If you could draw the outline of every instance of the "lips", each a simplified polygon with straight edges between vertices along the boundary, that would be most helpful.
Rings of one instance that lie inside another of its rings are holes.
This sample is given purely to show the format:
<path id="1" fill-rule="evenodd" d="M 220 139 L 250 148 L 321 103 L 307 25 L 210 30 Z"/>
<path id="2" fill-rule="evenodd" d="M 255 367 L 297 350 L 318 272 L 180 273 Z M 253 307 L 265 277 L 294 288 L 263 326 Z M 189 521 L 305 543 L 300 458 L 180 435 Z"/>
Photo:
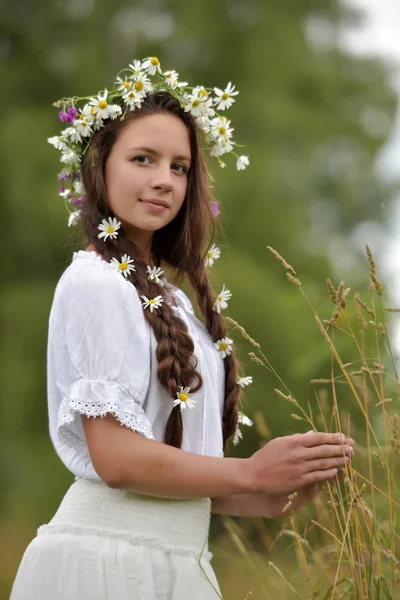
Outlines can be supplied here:
<path id="1" fill-rule="evenodd" d="M 163 206 L 167 208 L 169 208 L 169 206 L 167 202 L 162 200 L 153 199 L 149 199 L 147 200 L 141 200 L 142 202 L 147 203 L 148 203 L 159 206 Z"/>

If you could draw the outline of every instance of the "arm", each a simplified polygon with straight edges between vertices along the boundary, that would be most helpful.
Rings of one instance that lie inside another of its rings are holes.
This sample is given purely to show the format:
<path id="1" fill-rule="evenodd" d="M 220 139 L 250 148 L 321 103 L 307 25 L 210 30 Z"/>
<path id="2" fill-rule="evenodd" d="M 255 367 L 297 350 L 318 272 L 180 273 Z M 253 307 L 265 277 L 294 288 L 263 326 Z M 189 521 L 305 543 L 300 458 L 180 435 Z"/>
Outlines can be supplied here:
<path id="1" fill-rule="evenodd" d="M 104 417 L 92 419 L 82 415 L 84 430 L 93 466 L 103 481 L 110 487 L 130 490 L 142 494 L 174 499 L 225 496 L 247 494 L 264 494 L 278 496 L 333 477 L 338 472 L 333 466 L 345 464 L 345 455 L 351 450 L 350 446 L 344 447 L 342 434 L 317 433 L 313 436 L 298 434 L 274 439 L 248 459 L 210 457 L 184 451 L 145 437 L 120 425 L 110 413 Z"/>
<path id="2" fill-rule="evenodd" d="M 147 438 L 120 425 L 112 415 L 108 414 L 104 417 L 94 419 L 81 415 L 91 458 L 95 471 L 109 487 L 131 490 L 141 494 L 170 498 L 189 498 L 208 497 L 249 492 L 251 488 L 251 479 L 246 464 L 246 459 L 210 457 L 187 452 Z"/>

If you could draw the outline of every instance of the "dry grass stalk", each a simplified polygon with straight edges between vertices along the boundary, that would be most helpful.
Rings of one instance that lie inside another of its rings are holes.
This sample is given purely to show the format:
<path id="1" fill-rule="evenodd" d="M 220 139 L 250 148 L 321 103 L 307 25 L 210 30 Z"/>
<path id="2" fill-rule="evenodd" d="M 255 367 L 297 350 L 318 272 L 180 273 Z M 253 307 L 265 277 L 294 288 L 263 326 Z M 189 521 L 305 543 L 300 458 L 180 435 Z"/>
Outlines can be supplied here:
<path id="1" fill-rule="evenodd" d="M 336 305 L 337 299 L 336 291 L 330 279 L 326 279 L 326 284 L 328 291 L 333 303 Z"/>
<path id="2" fill-rule="evenodd" d="M 301 287 L 301 283 L 299 279 L 295 278 L 291 273 L 287 272 L 286 275 L 289 281 L 293 283 L 298 287 Z"/>
<path id="3" fill-rule="evenodd" d="M 390 312 L 400 312 L 400 308 L 386 308 L 383 310 Z"/>
<path id="4" fill-rule="evenodd" d="M 290 394 L 286 395 L 278 389 L 275 388 L 274 390 L 277 395 L 287 401 L 295 405 L 298 405 L 298 403 Z"/>
<path id="5" fill-rule="evenodd" d="M 284 507 L 282 510 L 282 514 L 288 511 L 288 510 L 292 504 L 294 499 L 297 497 L 298 493 L 296 491 L 288 496 L 288 502 Z"/>
<path id="6" fill-rule="evenodd" d="M 263 366 L 267 368 L 266 366 L 260 358 L 256 356 L 253 352 L 248 353 L 249 356 L 252 361 L 256 362 L 259 366 Z"/>
<path id="7" fill-rule="evenodd" d="M 383 292 L 383 289 L 381 284 L 377 278 L 376 275 L 376 266 L 372 252 L 369 246 L 367 245 L 366 244 L 366 249 L 370 266 L 370 276 L 373 283 L 379 295 L 382 296 Z"/>
<path id="8" fill-rule="evenodd" d="M 294 276 L 296 276 L 296 273 L 292 266 L 274 249 L 270 246 L 267 246 L 267 248 L 283 266 L 288 271 Z"/>
<path id="9" fill-rule="evenodd" d="M 260 344 L 257 343 L 247 332 L 242 326 L 229 316 L 226 316 L 225 319 L 228 322 L 236 329 L 237 329 L 246 340 L 255 347 L 259 349 L 260 349 Z"/>
<path id="10" fill-rule="evenodd" d="M 368 314 L 369 315 L 375 320 L 376 318 L 375 312 L 366 305 L 361 299 L 358 293 L 357 292 L 354 296 L 354 298 L 358 305 L 362 307 Z"/>

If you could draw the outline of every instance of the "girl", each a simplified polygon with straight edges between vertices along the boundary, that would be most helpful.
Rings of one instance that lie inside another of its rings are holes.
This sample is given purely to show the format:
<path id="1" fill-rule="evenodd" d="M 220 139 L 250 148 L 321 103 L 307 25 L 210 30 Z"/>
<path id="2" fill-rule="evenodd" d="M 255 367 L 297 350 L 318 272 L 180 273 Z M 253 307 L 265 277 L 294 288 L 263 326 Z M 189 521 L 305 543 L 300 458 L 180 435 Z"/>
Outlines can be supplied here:
<path id="1" fill-rule="evenodd" d="M 64 101 L 60 118 L 70 125 L 60 136 L 49 140 L 62 151 L 61 195 L 80 209 L 71 214 L 69 224 L 81 222 L 86 238 L 84 248 L 74 253 L 55 290 L 49 323 L 48 354 L 48 400 L 50 435 L 56 451 L 75 479 L 50 522 L 41 526 L 23 556 L 12 591 L 11 600 L 188 600 L 204 600 L 222 597 L 212 566 L 208 543 L 210 512 L 240 516 L 278 517 L 294 489 L 298 492 L 293 509 L 315 497 L 319 482 L 332 479 L 352 453 L 353 441 L 338 434 L 312 433 L 276 438 L 248 459 L 223 457 L 228 438 L 239 435 L 238 420 L 247 421 L 237 408 L 241 389 L 251 379 L 239 377 L 239 365 L 221 313 L 230 294 L 226 289 L 216 300 L 206 272 L 218 255 L 215 246 L 207 253 L 214 231 L 211 197 L 202 145 L 211 145 L 215 157 L 233 150 L 228 119 L 216 116 L 215 108 L 228 109 L 236 93 L 230 83 L 225 92 L 215 89 L 215 99 L 201 87 L 188 94 L 174 72 L 163 73 L 155 57 L 141 63 L 135 60 L 126 78 L 117 78 L 119 90 L 92 98 L 78 116 L 75 104 Z M 178 285 L 187 275 L 206 325 L 196 317 L 191 302 Z M 175 275 L 178 287 L 167 281 L 163 268 Z M 248 165 L 247 157 L 238 157 L 238 168 Z M 158 87 L 150 78 L 159 77 Z"/>

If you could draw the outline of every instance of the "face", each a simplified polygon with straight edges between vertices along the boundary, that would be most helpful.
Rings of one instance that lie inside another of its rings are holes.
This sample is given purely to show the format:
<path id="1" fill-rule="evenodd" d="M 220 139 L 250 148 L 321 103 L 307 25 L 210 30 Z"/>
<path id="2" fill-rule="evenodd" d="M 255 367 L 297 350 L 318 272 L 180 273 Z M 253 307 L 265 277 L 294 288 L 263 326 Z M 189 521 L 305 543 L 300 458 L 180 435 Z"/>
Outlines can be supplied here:
<path id="1" fill-rule="evenodd" d="M 185 199 L 191 160 L 189 133 L 184 123 L 176 116 L 169 114 L 151 114 L 135 119 L 123 128 L 108 157 L 105 169 L 105 180 L 110 208 L 121 222 L 128 236 L 143 249 L 149 246 L 154 232 L 170 223 L 178 213 Z M 155 205 L 150 202 L 162 201 L 165 206 Z"/>

